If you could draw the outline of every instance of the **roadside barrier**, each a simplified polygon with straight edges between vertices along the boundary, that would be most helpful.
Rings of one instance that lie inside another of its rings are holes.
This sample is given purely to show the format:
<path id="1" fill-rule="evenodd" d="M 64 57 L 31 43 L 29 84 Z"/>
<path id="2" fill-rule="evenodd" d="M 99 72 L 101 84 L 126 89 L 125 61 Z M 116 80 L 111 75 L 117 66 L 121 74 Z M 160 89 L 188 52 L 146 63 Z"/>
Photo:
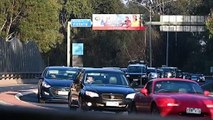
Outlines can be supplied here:
<path id="1" fill-rule="evenodd" d="M 14 80 L 21 79 L 35 79 L 40 77 L 41 75 L 41 73 L 39 72 L 29 72 L 31 73 L 24 72 L 18 73 L 20 72 L 17 72 L 3 73 L 5 72 L 1 73 L 0 74 L 0 80 L 11 80 L 16 79 Z"/>

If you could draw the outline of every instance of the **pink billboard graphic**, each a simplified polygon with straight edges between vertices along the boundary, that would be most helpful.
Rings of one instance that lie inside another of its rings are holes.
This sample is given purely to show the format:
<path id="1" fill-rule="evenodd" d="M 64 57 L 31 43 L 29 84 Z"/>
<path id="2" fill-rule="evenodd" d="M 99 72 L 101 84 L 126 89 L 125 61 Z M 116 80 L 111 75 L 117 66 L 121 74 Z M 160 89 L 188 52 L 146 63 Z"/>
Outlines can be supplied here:
<path id="1" fill-rule="evenodd" d="M 93 30 L 145 30 L 145 26 L 142 24 L 144 23 L 141 14 L 93 14 L 92 19 L 93 24 L 92 27 Z"/>

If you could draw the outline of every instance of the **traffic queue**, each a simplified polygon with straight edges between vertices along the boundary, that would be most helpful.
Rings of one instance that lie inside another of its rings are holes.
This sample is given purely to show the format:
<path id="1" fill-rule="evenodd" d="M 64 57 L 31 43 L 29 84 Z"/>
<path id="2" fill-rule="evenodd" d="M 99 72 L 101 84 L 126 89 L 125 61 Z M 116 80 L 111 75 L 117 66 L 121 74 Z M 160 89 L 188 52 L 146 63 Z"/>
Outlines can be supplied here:
<path id="1" fill-rule="evenodd" d="M 127 68 L 110 67 L 96 68 L 73 67 L 55 66 L 49 66 L 43 71 L 38 84 L 38 91 L 37 98 L 39 103 L 42 103 L 61 100 L 66 101 L 70 110 L 91 111 L 110 111 L 118 113 L 122 112 L 135 113 L 150 113 L 159 115 L 163 117 L 166 116 L 188 116 L 208 118 L 213 118 L 213 98 L 209 96 L 211 92 L 203 90 L 198 82 L 205 81 L 202 77 L 194 79 L 194 77 L 188 78 L 185 74 L 180 74 L 180 70 L 175 67 L 162 67 L 160 70 L 152 67 L 148 67 L 144 64 L 140 62 L 138 63 L 130 63 Z"/>

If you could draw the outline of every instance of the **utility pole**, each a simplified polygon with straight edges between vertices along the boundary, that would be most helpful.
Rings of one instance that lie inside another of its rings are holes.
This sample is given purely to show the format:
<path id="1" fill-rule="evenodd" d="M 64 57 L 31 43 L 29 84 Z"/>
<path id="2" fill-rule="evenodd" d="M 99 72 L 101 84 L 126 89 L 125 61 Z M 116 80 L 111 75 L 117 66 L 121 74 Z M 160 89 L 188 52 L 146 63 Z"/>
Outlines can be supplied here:
<path id="1" fill-rule="evenodd" d="M 152 35 L 152 29 L 151 31 L 152 27 L 151 29 L 152 25 L 151 26 L 152 18 L 152 8 L 151 4 L 152 4 L 150 0 L 149 13 L 149 23 L 150 21 L 149 28 L 149 58 L 150 62 L 149 60 L 150 66 L 151 68 L 152 66 L 152 38 L 151 33 Z"/>

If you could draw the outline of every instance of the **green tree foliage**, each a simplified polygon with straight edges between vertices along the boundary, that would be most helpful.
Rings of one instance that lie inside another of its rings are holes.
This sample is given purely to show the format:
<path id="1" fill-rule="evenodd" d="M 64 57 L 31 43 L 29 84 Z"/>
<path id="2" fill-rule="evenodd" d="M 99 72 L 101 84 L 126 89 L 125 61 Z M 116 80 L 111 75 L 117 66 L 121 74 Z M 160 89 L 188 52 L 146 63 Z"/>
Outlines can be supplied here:
<path id="1" fill-rule="evenodd" d="M 122 3 L 123 0 L 0 0 L 0 36 L 8 40 L 13 37 L 19 38 L 23 41 L 34 40 L 38 45 L 40 49 L 44 54 L 47 65 L 65 65 L 66 61 L 66 44 L 67 27 L 68 23 L 71 19 L 92 18 L 92 14 L 144 14 L 144 20 L 145 22 L 149 21 L 149 7 L 150 3 L 145 0 L 126 0 L 127 4 Z M 107 66 L 119 66 L 126 67 L 128 59 L 144 59 L 147 63 L 149 60 L 149 28 L 144 31 L 94 31 L 90 28 L 71 28 L 71 41 L 82 39 L 84 43 L 84 66 L 94 66 L 98 67 Z M 212 52 L 213 40 L 208 36 L 213 36 L 213 26 L 212 28 L 213 20 L 211 15 L 206 23 L 209 32 L 198 33 L 194 32 L 185 33 L 181 32 L 175 33 L 169 33 L 169 66 L 176 66 L 182 69 L 197 71 L 208 71 L 209 66 L 213 64 Z M 175 2 L 169 2 L 171 0 L 153 0 L 152 9 L 152 21 L 159 21 L 160 14 L 169 15 L 208 15 L 213 5 L 213 0 L 178 0 Z M 166 48 L 166 42 L 167 34 L 160 31 L 158 26 L 152 26 L 152 39 L 153 66 L 160 66 L 165 64 Z M 168 2 L 166 4 L 162 4 L 162 2 Z M 55 59 L 56 55 L 58 59 Z"/>
<path id="2" fill-rule="evenodd" d="M 15 37 L 19 38 L 23 41 L 26 41 L 33 40 L 37 43 L 39 47 L 42 52 L 46 52 L 55 47 L 57 43 L 61 43 L 63 39 L 62 40 L 63 36 L 59 33 L 60 24 L 59 23 L 59 16 L 58 18 L 60 8 L 61 8 L 60 4 L 55 0 L 5 0 L 1 0 L 0 3 L 1 12 L 0 14 L 1 36 L 2 36 L 8 40 L 13 37 Z"/>
<path id="3" fill-rule="evenodd" d="M 209 30 L 210 33 L 210 38 L 212 38 L 213 37 L 213 10 L 212 10 L 212 13 L 209 16 L 206 22 L 207 29 Z M 212 8 L 213 9 L 213 8 Z"/>

